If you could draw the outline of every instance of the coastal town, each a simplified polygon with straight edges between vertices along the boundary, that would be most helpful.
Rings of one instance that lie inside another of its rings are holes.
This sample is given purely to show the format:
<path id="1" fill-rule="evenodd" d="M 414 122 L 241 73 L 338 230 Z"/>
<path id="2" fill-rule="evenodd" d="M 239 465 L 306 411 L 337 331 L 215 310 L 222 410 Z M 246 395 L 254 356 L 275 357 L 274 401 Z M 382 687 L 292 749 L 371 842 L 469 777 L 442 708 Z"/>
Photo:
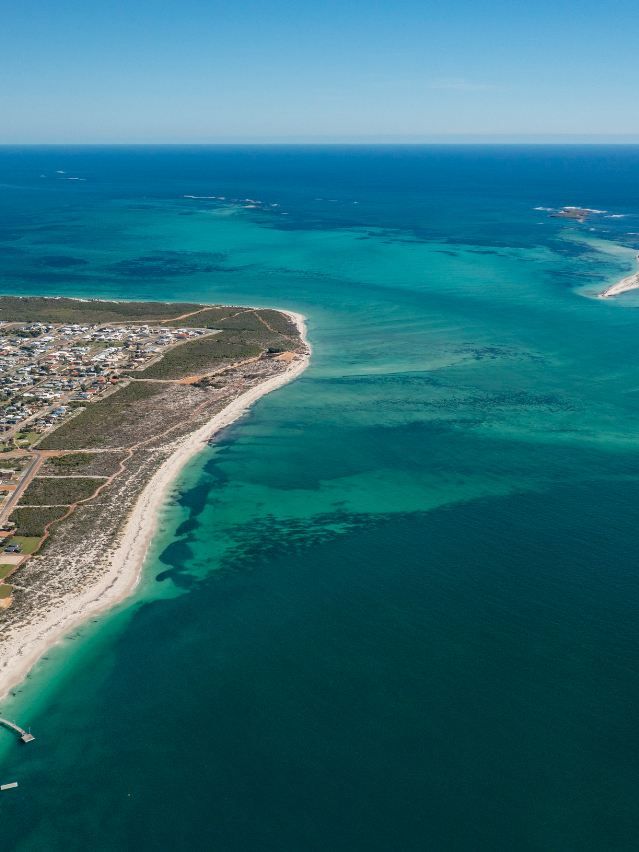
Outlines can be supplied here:
<path id="1" fill-rule="evenodd" d="M 0 451 L 28 446 L 41 435 L 99 395 L 103 395 L 119 382 L 122 371 L 141 370 L 160 357 L 169 347 L 209 333 L 208 329 L 174 328 L 129 324 L 91 325 L 0 322 Z"/>
<path id="2" fill-rule="evenodd" d="M 180 454 L 195 452 L 215 431 L 214 425 L 239 416 L 238 400 L 260 396 L 303 370 L 309 355 L 298 324 L 279 311 L 193 304 L 131 303 L 0 297 L 0 620 L 3 625 L 0 646 L 15 642 L 46 614 L 56 622 L 76 607 L 78 594 L 94 600 L 105 583 L 112 594 L 114 577 L 131 581 L 123 566 L 133 561 L 137 572 L 142 558 L 139 523 L 130 545 L 122 545 L 130 515 L 141 514 L 141 494 L 166 463 L 176 465 Z M 4 654 L 2 668 L 22 661 Z M 155 500 L 163 491 L 158 486 L 151 496 Z"/>
<path id="3" fill-rule="evenodd" d="M 39 470 L 44 456 L 31 448 L 49 432 L 71 417 L 76 416 L 97 399 L 112 393 L 122 381 L 123 371 L 130 377 L 158 360 L 169 348 L 210 333 L 208 329 L 172 328 L 146 324 L 77 324 L 0 322 L 0 486 L 0 609 L 10 606 L 12 587 L 5 582 L 39 545 L 39 536 L 16 536 L 17 523 L 12 518 L 12 512 Z"/>

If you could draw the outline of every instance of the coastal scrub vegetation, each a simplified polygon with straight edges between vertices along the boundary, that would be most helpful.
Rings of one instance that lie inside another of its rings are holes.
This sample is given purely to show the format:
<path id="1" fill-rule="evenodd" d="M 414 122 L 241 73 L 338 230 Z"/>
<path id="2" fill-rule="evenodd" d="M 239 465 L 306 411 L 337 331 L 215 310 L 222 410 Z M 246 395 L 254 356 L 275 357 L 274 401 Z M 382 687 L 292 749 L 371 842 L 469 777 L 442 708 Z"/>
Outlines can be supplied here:
<path id="1" fill-rule="evenodd" d="M 48 470 L 52 470 L 61 475 L 64 475 L 86 466 L 91 462 L 93 455 L 89 453 L 70 453 L 59 456 L 48 459 L 45 466 Z"/>
<path id="2" fill-rule="evenodd" d="M 0 298 L 0 321 L 25 322 L 43 322 L 88 324 L 133 321 L 143 322 L 170 319 L 201 309 L 204 305 L 193 303 L 138 302 L 124 302 L 42 297 L 13 297 L 5 296 Z"/>
<path id="3" fill-rule="evenodd" d="M 39 449 L 78 449 L 127 445 L 126 435 L 129 430 L 139 430 L 142 412 L 141 404 L 161 393 L 164 389 L 161 384 L 140 381 L 128 384 L 107 397 L 89 405 L 76 416 L 65 422 L 57 429 L 46 436 L 39 445 Z M 121 440 L 123 444 L 113 444 L 114 439 Z"/>
<path id="4" fill-rule="evenodd" d="M 90 497 L 105 479 L 93 478 L 70 477 L 68 478 L 58 477 L 54 478 L 34 478 L 20 499 L 20 505 L 29 506 L 50 506 L 67 505 Z"/>
<path id="5" fill-rule="evenodd" d="M 98 476 L 109 476 L 119 471 L 120 463 L 124 456 L 123 452 L 115 451 L 85 452 L 69 453 L 48 458 L 40 470 L 41 476 L 62 476 L 75 475 Z"/>
<path id="6" fill-rule="evenodd" d="M 226 364 L 252 357 L 258 357 L 262 350 L 259 345 L 246 341 L 242 336 L 232 332 L 222 332 L 218 334 L 204 337 L 177 346 L 169 351 L 158 361 L 139 373 L 142 378 L 165 379 L 179 379 L 195 374 L 203 374 Z"/>
<path id="7" fill-rule="evenodd" d="M 51 522 L 60 518 L 67 512 L 67 508 L 63 506 L 61 507 L 36 507 L 32 508 L 28 507 L 15 509 L 11 515 L 10 520 L 16 524 L 15 531 L 15 536 L 34 537 L 40 537 L 44 534 L 46 525 Z M 11 543 L 17 543 L 12 538 Z"/>
<path id="8" fill-rule="evenodd" d="M 162 323 L 169 327 L 190 328 L 209 328 L 214 329 L 220 327 L 220 323 L 230 316 L 239 312 L 246 312 L 246 309 L 238 307 L 225 306 L 223 307 L 213 307 L 199 311 L 191 316 L 183 318 L 179 320 L 172 320 Z"/>
<path id="9" fill-rule="evenodd" d="M 266 323 L 276 332 L 298 340 L 298 331 L 293 321 L 286 315 L 278 311 L 269 309 L 259 310 L 259 314 Z"/>

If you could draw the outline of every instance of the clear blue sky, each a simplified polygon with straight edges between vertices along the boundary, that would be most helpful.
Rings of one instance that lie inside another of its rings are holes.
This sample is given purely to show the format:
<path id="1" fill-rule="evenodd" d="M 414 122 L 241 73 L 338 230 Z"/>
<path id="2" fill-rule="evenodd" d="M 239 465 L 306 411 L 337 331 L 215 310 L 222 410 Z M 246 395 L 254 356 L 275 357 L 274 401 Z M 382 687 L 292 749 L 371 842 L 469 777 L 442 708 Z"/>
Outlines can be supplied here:
<path id="1" fill-rule="evenodd" d="M 191 142 L 305 140 L 415 140 L 449 134 L 471 134 L 475 136 L 628 134 L 639 140 L 639 111 L 637 107 L 639 7 L 636 0 L 438 0 L 184 0 L 56 0 L 21 0 L 3 5 L 0 39 L 0 142 Z"/>

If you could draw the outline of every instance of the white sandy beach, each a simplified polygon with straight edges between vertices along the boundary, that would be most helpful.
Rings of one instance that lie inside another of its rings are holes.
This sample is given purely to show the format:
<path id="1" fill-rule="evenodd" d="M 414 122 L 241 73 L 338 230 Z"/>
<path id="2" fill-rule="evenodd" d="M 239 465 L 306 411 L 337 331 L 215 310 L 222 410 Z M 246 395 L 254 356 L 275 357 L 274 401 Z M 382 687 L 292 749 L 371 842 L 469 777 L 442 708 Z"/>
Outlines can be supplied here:
<path id="1" fill-rule="evenodd" d="M 599 294 L 599 298 L 609 298 L 639 288 L 639 272 L 636 272 L 622 279 L 606 289 Z M 636 258 L 639 263 L 639 254 Z"/>
<path id="2" fill-rule="evenodd" d="M 126 523 L 120 544 L 110 559 L 109 568 L 97 583 L 64 600 L 54 613 L 43 613 L 41 620 L 35 612 L 32 621 L 15 632 L 3 647 L 0 663 L 0 700 L 4 699 L 12 688 L 21 682 L 41 656 L 74 628 L 96 614 L 113 606 L 131 593 L 139 581 L 147 552 L 157 526 L 158 513 L 166 499 L 168 490 L 184 466 L 203 449 L 211 438 L 243 415 L 251 405 L 263 396 L 298 377 L 308 366 L 311 351 L 306 335 L 305 319 L 301 314 L 280 310 L 294 321 L 307 348 L 307 353 L 292 360 L 284 371 L 242 394 L 221 411 L 215 414 L 208 423 L 191 434 L 176 441 L 173 452 L 147 483 Z"/>

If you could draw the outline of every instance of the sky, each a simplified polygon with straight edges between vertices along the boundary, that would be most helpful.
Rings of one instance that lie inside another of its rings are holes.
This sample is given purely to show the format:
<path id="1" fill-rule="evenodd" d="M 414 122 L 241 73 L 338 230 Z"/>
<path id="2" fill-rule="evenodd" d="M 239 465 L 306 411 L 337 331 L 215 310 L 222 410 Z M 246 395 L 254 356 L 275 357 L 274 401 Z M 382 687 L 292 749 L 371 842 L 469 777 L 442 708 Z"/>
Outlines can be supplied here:
<path id="1" fill-rule="evenodd" d="M 229 0 L 22 0 L 12 3 L 0 0 L 0 143 L 145 143 L 426 141 L 511 139 L 516 140 L 639 140 L 637 37 L 639 30 L 639 4 L 634 0 L 409 0 Z"/>

